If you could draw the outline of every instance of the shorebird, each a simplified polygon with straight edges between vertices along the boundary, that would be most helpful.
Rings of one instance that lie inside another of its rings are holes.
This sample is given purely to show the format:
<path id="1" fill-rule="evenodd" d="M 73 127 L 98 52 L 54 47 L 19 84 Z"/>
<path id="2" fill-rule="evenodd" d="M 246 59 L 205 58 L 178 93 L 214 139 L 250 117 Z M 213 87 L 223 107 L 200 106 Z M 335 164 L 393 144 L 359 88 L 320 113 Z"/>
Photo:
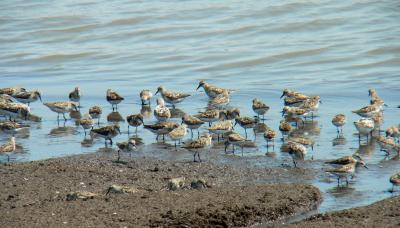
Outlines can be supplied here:
<path id="1" fill-rule="evenodd" d="M 168 90 L 163 86 L 159 86 L 156 93 L 154 94 L 160 93 L 162 97 L 165 101 L 166 102 L 170 104 L 174 107 L 175 107 L 175 104 L 182 102 L 184 99 L 192 95 L 185 93 L 174 92 L 169 90 Z"/>
<path id="2" fill-rule="evenodd" d="M 313 149 L 315 142 L 313 139 L 303 136 L 291 136 L 287 139 L 289 143 L 290 142 L 293 142 L 301 144 L 305 146 L 310 146 L 312 150 L 313 150 Z"/>
<path id="3" fill-rule="evenodd" d="M 77 111 L 78 111 L 77 105 L 73 102 L 68 101 L 64 102 L 54 102 L 44 103 L 44 105 L 48 107 L 51 111 L 58 113 L 57 120 L 59 120 L 59 115 L 62 114 L 65 121 L 66 120 L 68 119 L 65 117 L 65 113 L 68 113 L 74 110 Z"/>
<path id="4" fill-rule="evenodd" d="M 163 99 L 162 98 L 158 98 L 157 101 L 157 105 L 155 109 L 154 110 L 154 115 L 158 121 L 167 121 L 170 117 L 171 119 L 171 113 L 168 107 L 166 107 Z"/>
<path id="5" fill-rule="evenodd" d="M 85 136 L 87 135 L 86 130 L 88 129 L 92 129 L 93 127 L 93 120 L 90 114 L 86 114 L 79 120 L 79 124 L 83 127 Z"/>
<path id="6" fill-rule="evenodd" d="M 140 98 L 143 106 L 144 105 L 150 105 L 151 101 L 151 99 L 153 96 L 152 92 L 151 91 L 146 89 L 147 90 L 142 90 L 140 93 Z"/>
<path id="7" fill-rule="evenodd" d="M 90 115 L 93 119 L 97 119 L 98 120 L 97 124 L 99 125 L 102 112 L 102 108 L 98 106 L 93 106 L 89 109 L 89 113 Z"/>
<path id="8" fill-rule="evenodd" d="M 117 153 L 118 156 L 117 161 L 120 161 L 120 152 L 130 152 L 135 149 L 137 148 L 137 141 L 134 139 L 129 139 L 128 141 L 124 142 L 117 142 L 116 144 L 118 148 Z"/>
<path id="9" fill-rule="evenodd" d="M 106 93 L 106 98 L 109 103 L 112 104 L 113 111 L 115 110 L 113 109 L 118 109 L 118 106 L 116 106 L 124 100 L 125 99 L 116 92 L 110 89 L 108 89 Z"/>
<path id="10" fill-rule="evenodd" d="M 7 103 L 5 104 L 9 103 L 13 103 L 16 102 L 15 98 L 14 98 L 7 94 L 0 94 L 0 103 Z"/>
<path id="11" fill-rule="evenodd" d="M 24 104 L 29 104 L 38 100 L 42 101 L 40 92 L 37 90 L 35 90 L 30 92 L 26 91 L 19 92 L 13 95 L 14 98 L 18 101 Z"/>
<path id="12" fill-rule="evenodd" d="M 346 121 L 346 116 L 343 114 L 338 114 L 334 116 L 332 120 L 332 124 L 337 127 L 337 133 L 343 132 L 343 126 L 345 125 Z M 339 130 L 340 127 L 340 132 Z"/>
<path id="13" fill-rule="evenodd" d="M 349 176 L 354 176 L 355 170 L 356 165 L 359 164 L 364 167 L 368 169 L 363 160 L 360 161 L 355 163 L 351 163 L 337 167 L 337 168 L 327 170 L 326 172 L 330 173 L 337 177 L 337 182 L 339 187 L 340 183 L 340 179 L 345 178 L 346 180 L 346 185 L 348 185 L 349 184 L 348 179 Z"/>
<path id="14" fill-rule="evenodd" d="M 233 120 L 237 118 L 238 117 L 240 117 L 240 110 L 237 108 L 233 108 L 231 109 L 227 109 L 225 114 L 226 114 L 225 118 L 227 119 L 225 120 Z"/>
<path id="15" fill-rule="evenodd" d="M 143 115 L 141 114 L 132 114 L 134 115 L 130 115 L 126 117 L 126 119 L 128 123 L 128 136 L 129 134 L 129 130 L 130 126 L 135 127 L 135 134 L 137 134 L 137 128 L 141 125 L 143 124 Z"/>
<path id="16" fill-rule="evenodd" d="M 254 118 L 256 122 L 253 128 L 253 131 L 255 136 L 260 133 L 263 133 L 269 129 L 269 128 L 265 123 L 261 123 L 259 122 L 259 118 L 258 116 L 254 116 L 256 117 Z M 256 136 L 255 139 L 256 141 Z"/>
<path id="17" fill-rule="evenodd" d="M 212 124 L 212 126 L 208 128 L 209 132 L 212 133 L 217 134 L 218 140 L 219 143 L 220 135 L 226 134 L 225 133 L 232 130 L 232 126 L 233 127 L 231 122 L 226 120 L 222 120 L 224 121 L 219 121 Z"/>
<path id="18" fill-rule="evenodd" d="M 227 149 L 229 145 L 232 145 L 233 151 L 234 154 L 235 150 L 235 145 L 238 146 L 240 146 L 242 150 L 242 155 L 243 153 L 243 148 L 241 144 L 246 141 L 246 139 L 238 133 L 234 132 L 230 132 L 227 137 L 226 141 L 225 142 L 225 154 L 227 151 Z"/>
<path id="19" fill-rule="evenodd" d="M 91 130 L 90 133 L 92 137 L 95 136 L 99 136 L 105 139 L 105 144 L 107 147 L 107 140 L 109 140 L 111 146 L 113 143 L 112 138 L 113 138 L 119 134 L 121 134 L 119 125 L 109 125 L 111 126 L 107 126 L 94 129 Z"/>
<path id="20" fill-rule="evenodd" d="M 385 133 L 387 138 L 388 137 L 396 138 L 399 143 L 400 133 L 400 131 L 398 126 L 390 126 L 392 127 L 387 128 Z"/>
<path id="21" fill-rule="evenodd" d="M 149 130 L 153 133 L 157 135 L 156 140 L 158 141 L 159 136 L 162 135 L 163 137 L 164 142 L 165 140 L 165 135 L 172 131 L 174 129 L 180 126 L 179 125 L 179 124 L 174 122 L 170 122 L 166 121 L 168 122 L 160 122 L 155 124 L 149 125 L 144 125 L 144 128 Z"/>
<path id="22" fill-rule="evenodd" d="M 28 117 L 30 113 L 30 109 L 27 105 L 19 103 L 0 103 L 0 114 L 5 115 L 3 116 L 9 117 L 10 121 L 12 119 L 14 119 L 14 121 L 18 118 L 22 118 L 26 120 Z"/>
<path id="23" fill-rule="evenodd" d="M 204 112 L 200 112 L 200 113 L 193 116 L 205 122 L 208 122 L 210 127 L 211 127 L 211 123 L 219 120 L 222 115 L 225 117 L 226 117 L 226 113 L 220 110 L 215 109 L 211 109 Z"/>
<path id="24" fill-rule="evenodd" d="M 283 110 L 282 111 L 282 116 L 284 116 L 286 115 L 293 118 L 298 118 L 307 117 L 310 112 L 310 110 L 301 108 L 299 107 L 294 107 L 284 106 Z M 304 125 L 304 121 L 301 119 L 303 122 Z"/>
<path id="25" fill-rule="evenodd" d="M 182 124 L 186 124 L 187 126 L 187 128 L 189 128 L 191 132 L 191 138 L 193 138 L 193 130 L 197 128 L 198 136 L 199 139 L 199 130 L 200 126 L 204 124 L 204 121 L 203 121 L 196 117 L 195 117 L 187 114 L 182 117 Z"/>
<path id="26" fill-rule="evenodd" d="M 220 94 L 222 94 L 226 92 L 229 94 L 230 94 L 231 90 L 222 88 L 215 86 L 212 85 L 203 80 L 201 80 L 196 90 L 197 90 L 202 87 L 209 98 L 214 98 L 218 96 Z"/>
<path id="27" fill-rule="evenodd" d="M 0 145 L 0 154 L 6 154 L 8 158 L 8 163 L 10 160 L 10 156 L 9 154 L 14 152 L 16 150 L 16 146 L 15 137 L 11 137 L 9 141 L 7 143 Z"/>
<path id="28" fill-rule="evenodd" d="M 304 160 L 305 157 L 307 153 L 307 150 L 305 146 L 299 143 L 295 142 L 288 142 L 288 152 L 292 158 L 292 162 L 293 160 L 294 167 L 297 167 L 297 163 L 296 160 Z"/>
<path id="29" fill-rule="evenodd" d="M 198 158 L 198 162 L 201 162 L 200 153 L 201 150 L 204 150 L 210 148 L 212 145 L 212 136 L 207 133 L 204 135 L 200 136 L 200 138 L 193 141 L 186 142 L 182 147 L 190 151 L 193 151 L 194 153 L 194 158 L 193 162 L 197 162 L 196 158 L 196 154 Z"/>
<path id="30" fill-rule="evenodd" d="M 228 92 L 226 91 L 222 92 L 224 93 L 219 94 L 214 98 L 210 99 L 208 103 L 209 107 L 220 108 L 226 105 L 230 102 L 230 96 Z"/>
<path id="31" fill-rule="evenodd" d="M 12 96 L 20 92 L 26 92 L 26 89 L 25 88 L 17 87 L 10 87 L 6 88 L 1 88 L 0 90 L 0 94 L 8 94 L 6 95 Z"/>
<path id="32" fill-rule="evenodd" d="M 284 89 L 282 94 L 280 98 L 285 97 L 293 97 L 299 99 L 306 99 L 310 98 L 310 97 L 304 94 L 303 93 L 288 89 Z"/>
<path id="33" fill-rule="evenodd" d="M 262 120 L 264 120 L 264 116 L 267 111 L 271 108 L 260 100 L 256 98 L 251 102 L 253 103 L 252 106 L 253 111 L 257 114 L 258 118 L 262 115 Z"/>
<path id="34" fill-rule="evenodd" d="M 264 139 L 266 140 L 267 144 L 267 149 L 270 145 L 270 142 L 272 142 L 272 146 L 274 151 L 274 138 L 276 137 L 276 133 L 273 129 L 269 128 L 264 132 Z"/>
<path id="35" fill-rule="evenodd" d="M 177 144 L 177 140 L 178 141 L 180 145 L 182 139 L 187 135 L 187 128 L 185 124 L 181 124 L 176 128 L 172 130 L 172 131 L 168 133 L 169 138 L 173 141 L 174 141 L 174 146 L 176 151 Z"/>
<path id="36" fill-rule="evenodd" d="M 376 139 L 376 140 L 380 147 L 381 151 L 383 151 L 387 154 L 385 155 L 390 155 L 390 154 L 393 150 L 396 144 L 393 138 L 389 138 L 382 136 L 378 136 Z"/>
<path id="37" fill-rule="evenodd" d="M 361 164 L 361 161 L 363 161 L 359 154 L 356 153 L 350 156 L 344 156 L 337 159 L 325 162 L 327 164 L 339 166 L 344 165 L 353 164 L 351 163 Z M 362 165 L 365 166 L 365 163 Z"/>
<path id="38" fill-rule="evenodd" d="M 80 106 L 80 102 L 81 96 L 80 89 L 79 87 L 75 87 L 73 91 L 69 93 L 69 100 L 73 102 L 75 102 L 79 105 L 77 106 Z"/>
<path id="39" fill-rule="evenodd" d="M 392 188 L 391 192 L 394 192 L 394 187 L 396 186 L 400 186 L 400 172 L 396 173 L 391 176 L 389 181 L 392 183 Z"/>
<path id="40" fill-rule="evenodd" d="M 29 125 L 21 124 L 16 122 L 10 121 L 6 121 L 4 122 L 0 122 L 0 129 L 1 131 L 9 134 L 13 134 L 13 135 L 17 133 L 23 129 L 31 127 Z"/>
<path id="41" fill-rule="evenodd" d="M 359 115 L 359 116 L 364 117 L 371 117 L 376 113 L 380 112 L 381 110 L 381 108 L 377 105 L 369 105 L 357 110 L 353 110 L 352 112 Z"/>
<path id="42" fill-rule="evenodd" d="M 247 140 L 247 129 L 249 128 L 253 128 L 255 126 L 256 122 L 256 120 L 252 118 L 248 117 L 237 117 L 235 120 L 235 125 L 238 124 L 242 127 L 243 127 L 245 131 L 245 136 Z"/>
<path id="43" fill-rule="evenodd" d="M 369 96 L 371 97 L 370 104 L 372 105 L 376 105 L 380 107 L 382 109 L 385 104 L 383 100 L 383 99 L 380 98 L 377 93 L 375 89 L 369 89 Z"/>
<path id="44" fill-rule="evenodd" d="M 288 135 L 291 130 L 292 130 L 292 126 L 287 121 L 283 120 L 280 121 L 279 130 L 281 131 L 282 135 Z"/>
<path id="45" fill-rule="evenodd" d="M 368 136 L 374 128 L 374 121 L 372 119 L 362 118 L 361 119 L 355 122 L 354 123 L 355 126 L 359 133 L 359 142 L 361 138 L 361 135 L 367 135 L 367 139 L 368 141 Z"/>

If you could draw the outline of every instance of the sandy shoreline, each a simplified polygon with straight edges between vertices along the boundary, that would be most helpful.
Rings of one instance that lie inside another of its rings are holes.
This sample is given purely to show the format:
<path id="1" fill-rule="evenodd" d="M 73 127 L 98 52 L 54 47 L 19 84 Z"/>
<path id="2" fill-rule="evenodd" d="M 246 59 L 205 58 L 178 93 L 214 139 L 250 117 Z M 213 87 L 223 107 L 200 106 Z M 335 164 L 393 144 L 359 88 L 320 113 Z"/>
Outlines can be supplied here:
<path id="1" fill-rule="evenodd" d="M 257 180 L 255 170 L 242 170 L 224 165 L 216 165 L 209 162 L 200 163 L 184 162 L 170 162 L 144 158 L 136 158 L 124 164 L 114 162 L 114 156 L 93 154 L 6 165 L 1 165 L 0 172 L 2 178 L 0 190 L 0 213 L 4 216 L 0 223 L 0 227 L 32 226 L 59 226 L 64 224 L 75 227 L 109 226 L 114 227 L 133 226 L 182 226 L 190 225 L 199 226 L 246 226 L 260 222 L 272 221 L 310 210 L 320 203 L 321 197 L 319 190 L 313 186 L 301 184 L 274 184 L 268 185 L 248 184 L 252 179 Z M 67 193 L 82 191 L 96 194 L 92 199 L 67 201 Z M 106 195 L 108 187 L 114 184 L 133 188 L 135 193 L 117 194 L 111 193 Z M 185 177 L 185 183 L 182 189 L 172 191 L 167 189 L 169 178 Z M 201 180 L 207 183 L 207 189 L 191 189 L 191 181 Z M 271 182 L 276 178 L 273 170 L 264 171 L 265 178 L 271 178 Z"/>
<path id="2" fill-rule="evenodd" d="M 267 225 L 280 226 L 289 217 L 315 209 L 322 199 L 319 190 L 311 185 L 301 184 L 276 184 L 292 178 L 305 178 L 307 171 L 299 169 L 286 169 L 250 168 L 206 162 L 201 163 L 164 161 L 148 158 L 138 158 L 126 159 L 124 163 L 116 163 L 114 154 L 97 153 L 38 161 L 4 165 L 0 166 L 1 183 L 0 192 L 0 213 L 4 216 L 0 221 L 0 227 L 52 226 L 83 227 L 111 227 L 154 226 L 176 226 L 181 227 L 192 226 L 196 227 L 203 226 L 238 227 L 261 223 Z M 304 221 L 292 225 L 298 226 L 343 225 L 343 216 L 354 222 L 362 221 L 364 217 L 349 212 L 365 209 L 356 207 L 348 212 L 337 212 L 325 215 L 318 215 Z M 167 187 L 171 178 L 185 178 L 183 188 L 173 191 Z M 131 193 L 120 194 L 114 193 L 106 194 L 111 184 L 130 188 Z M 87 199 L 67 200 L 67 194 L 78 193 L 93 193 L 95 195 Z M 392 208 L 399 205 L 399 197 L 385 203 L 386 207 Z M 383 210 L 378 206 L 372 205 L 367 211 L 372 215 Z M 272 184 L 259 184 L 260 179 L 265 183 Z"/>

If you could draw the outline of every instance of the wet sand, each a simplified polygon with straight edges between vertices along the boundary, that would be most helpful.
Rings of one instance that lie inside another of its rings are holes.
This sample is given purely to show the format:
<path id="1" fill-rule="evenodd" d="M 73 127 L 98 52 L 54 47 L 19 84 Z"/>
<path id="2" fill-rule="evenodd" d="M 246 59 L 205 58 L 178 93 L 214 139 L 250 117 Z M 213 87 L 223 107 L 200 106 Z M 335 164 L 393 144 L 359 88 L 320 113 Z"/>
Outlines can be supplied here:
<path id="1" fill-rule="evenodd" d="M 247 226 L 259 223 L 266 224 L 312 210 L 321 202 L 321 195 L 318 189 L 312 186 L 303 184 L 273 184 L 286 179 L 301 178 L 308 174 L 300 169 L 289 169 L 285 172 L 279 169 L 253 168 L 249 169 L 232 166 L 214 164 L 210 161 L 201 163 L 162 161 L 146 158 L 125 159 L 123 163 L 115 163 L 115 154 L 97 153 L 31 162 L 0 165 L 0 212 L 2 216 L 0 227 L 19 227 L 36 226 L 57 227 L 63 225 L 74 227 L 110 227 L 153 226 L 215 226 L 228 227 Z M 176 190 L 170 190 L 167 185 L 171 178 L 181 178 L 185 178 L 183 186 Z M 109 187 L 113 184 L 128 187 L 130 192 L 120 194 L 112 192 L 106 194 Z M 66 196 L 74 192 L 94 194 L 86 199 L 76 199 Z M 271 184 L 256 184 L 260 177 L 271 180 Z M 201 180 L 205 185 L 192 185 L 191 182 Z"/>
<path id="2" fill-rule="evenodd" d="M 289 227 L 400 227 L 400 196 L 392 197 L 367 206 L 349 209 L 336 212 L 315 215 L 303 221 L 294 224 L 290 224 Z"/>

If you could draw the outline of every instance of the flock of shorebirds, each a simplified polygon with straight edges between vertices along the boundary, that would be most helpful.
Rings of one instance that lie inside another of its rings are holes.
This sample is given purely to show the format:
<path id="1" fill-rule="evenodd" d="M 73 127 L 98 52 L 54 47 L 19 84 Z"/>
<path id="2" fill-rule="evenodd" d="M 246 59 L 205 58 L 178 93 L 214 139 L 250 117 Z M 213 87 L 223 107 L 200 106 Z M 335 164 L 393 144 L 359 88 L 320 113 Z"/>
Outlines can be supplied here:
<path id="1" fill-rule="evenodd" d="M 206 150 L 211 147 L 215 138 L 219 141 L 223 140 L 225 147 L 225 153 L 229 153 L 228 148 L 232 146 L 232 153 L 235 153 L 235 146 L 240 147 L 243 154 L 243 148 L 255 146 L 254 142 L 248 139 L 248 130 L 252 130 L 255 134 L 263 134 L 268 148 L 274 148 L 274 141 L 277 135 L 275 131 L 264 123 L 264 115 L 271 109 L 267 104 L 258 99 L 253 99 L 252 106 L 255 117 L 241 116 L 239 108 L 227 108 L 233 90 L 218 87 L 201 80 L 196 90 L 203 88 L 209 99 L 207 110 L 194 115 L 182 114 L 180 123 L 171 120 L 172 112 L 176 105 L 184 101 L 191 94 L 172 91 L 163 86 L 158 87 L 156 94 L 160 94 L 161 97 L 157 98 L 157 104 L 153 112 L 157 122 L 153 124 L 145 124 L 143 113 L 133 114 L 126 117 L 128 125 L 128 136 L 130 127 L 134 127 L 137 136 L 137 129 L 141 126 L 155 134 L 157 142 L 161 136 L 164 142 L 166 136 L 173 141 L 176 150 L 178 143 L 183 148 L 194 152 L 194 162 L 201 162 L 200 152 Z M 304 160 L 309 146 L 313 149 L 314 142 L 312 138 L 294 131 L 300 125 L 308 118 L 313 119 L 321 102 L 319 96 L 311 96 L 292 90 L 284 89 L 281 98 L 284 98 L 284 106 L 282 110 L 282 118 L 279 125 L 285 150 L 292 156 L 293 166 L 297 167 L 298 160 Z M 8 142 L 0 146 L 0 152 L 8 156 L 16 150 L 16 143 L 14 135 L 22 129 L 30 126 L 24 122 L 33 118 L 40 119 L 31 113 L 29 104 L 41 99 L 41 93 L 37 91 L 31 91 L 18 87 L 0 88 L 0 114 L 6 118 L 0 124 L 0 131 L 13 135 Z M 352 112 L 363 117 L 354 123 L 359 134 L 359 143 L 365 136 L 368 142 L 370 137 L 374 137 L 383 151 L 388 155 L 400 153 L 400 146 L 399 142 L 400 134 L 399 126 L 394 126 L 387 128 L 385 137 L 380 134 L 380 126 L 383 121 L 383 108 L 385 104 L 374 89 L 369 89 L 370 104 Z M 84 131 L 90 130 L 90 137 L 98 136 L 105 139 L 105 145 L 113 145 L 112 139 L 121 133 L 118 123 L 100 127 L 100 120 L 103 109 L 99 106 L 89 107 L 88 113 L 78 120 Z M 360 165 L 367 168 L 365 163 L 358 153 L 327 162 L 334 167 L 326 171 L 337 177 L 338 185 L 343 178 L 348 185 L 348 178 L 354 175 L 356 166 Z M 67 121 L 65 114 L 74 111 L 78 111 L 80 107 L 81 93 L 78 86 L 69 95 L 69 101 L 65 101 L 44 103 L 49 109 L 57 114 L 57 120 L 60 120 L 60 114 Z M 134 150 L 136 146 L 142 143 L 139 137 L 131 137 L 128 141 L 117 143 L 119 160 L 121 151 L 125 152 Z M 118 106 L 125 98 L 109 88 L 106 93 L 106 99 L 112 106 L 113 111 L 118 109 Z M 338 114 L 332 118 L 332 123 L 337 129 L 338 136 L 343 133 L 343 127 L 346 123 L 346 115 Z M 150 106 L 153 95 L 150 90 L 144 90 L 140 92 L 141 106 Z M 400 185 L 400 172 L 391 177 L 390 182 L 395 186 Z M 245 129 L 245 136 L 234 131 L 236 124 Z M 204 124 L 208 125 L 207 132 L 200 134 L 199 130 Z M 191 140 L 181 143 L 190 131 Z M 194 135 L 193 131 L 197 131 L 197 139 Z M 377 130 L 379 134 L 374 135 Z"/>

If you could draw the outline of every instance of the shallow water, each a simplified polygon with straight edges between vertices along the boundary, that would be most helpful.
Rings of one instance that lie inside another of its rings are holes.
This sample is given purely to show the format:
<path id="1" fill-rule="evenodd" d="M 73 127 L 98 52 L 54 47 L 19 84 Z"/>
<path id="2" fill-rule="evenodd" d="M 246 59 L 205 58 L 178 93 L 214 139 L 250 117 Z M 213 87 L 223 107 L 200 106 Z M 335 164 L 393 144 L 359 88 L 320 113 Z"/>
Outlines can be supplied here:
<path id="1" fill-rule="evenodd" d="M 399 89 L 400 83 L 400 29 L 398 25 L 400 8 L 398 1 L 353 1 L 349 2 L 333 1 L 282 1 L 274 3 L 255 1 L 142 1 L 20 1 L 2 0 L 0 4 L 0 87 L 21 86 L 42 91 L 44 102 L 66 100 L 68 93 L 79 84 L 83 93 L 82 114 L 95 104 L 103 107 L 102 125 L 106 124 L 108 114 L 112 112 L 111 107 L 105 100 L 105 90 L 112 87 L 127 98 L 119 107 L 120 114 L 125 118 L 128 114 L 140 112 L 138 92 L 146 88 L 154 91 L 162 83 L 170 89 L 193 93 L 190 97 L 177 107 L 192 115 L 205 107 L 207 100 L 204 93 L 195 91 L 199 79 L 206 79 L 211 83 L 236 90 L 231 99 L 231 106 L 240 107 L 243 115 L 252 115 L 251 100 L 255 97 L 261 98 L 271 106 L 266 123 L 277 131 L 282 103 L 279 97 L 283 88 L 287 87 L 300 90 L 308 94 L 319 94 L 322 98 L 319 115 L 314 124 L 319 130 L 315 137 L 317 144 L 307 158 L 322 161 L 353 153 L 358 149 L 358 141 L 352 121 L 359 118 L 350 111 L 368 104 L 367 89 L 374 86 L 387 104 L 383 129 L 394 124 L 398 124 L 400 97 Z M 391 187 L 387 177 L 400 169 L 400 161 L 384 161 L 383 153 L 374 145 L 363 149 L 363 155 L 370 167 L 369 171 L 360 169 L 349 189 L 336 189 L 336 182 L 328 183 L 320 165 L 309 165 L 322 173 L 312 182 L 324 192 L 324 200 L 319 211 L 334 210 L 368 204 L 392 195 L 386 191 Z M 25 161 L 99 151 L 104 147 L 103 140 L 95 139 L 93 144 L 81 144 L 84 138 L 83 131 L 71 121 L 57 123 L 55 114 L 38 102 L 31 105 L 33 113 L 43 117 L 43 122 L 32 125 L 30 130 L 17 136 L 17 141 L 23 148 L 24 153 L 15 155 L 16 161 Z M 345 145 L 332 146 L 337 131 L 330 123 L 332 116 L 341 111 L 348 116 L 348 124 L 344 127 Z M 279 152 L 280 141 L 277 141 L 275 159 L 260 159 L 261 166 L 279 166 L 284 162 L 290 162 L 286 154 Z M 160 152 L 159 159 L 191 159 L 191 154 L 186 152 L 172 153 Z M 260 136 L 257 141 L 259 149 L 246 151 L 244 156 L 262 156 L 266 153 L 265 143 Z M 139 134 L 147 145 L 153 143 L 155 136 L 140 127 Z M 115 141 L 127 140 L 127 123 L 121 123 L 123 134 L 117 137 Z M 147 147 L 139 149 L 146 152 L 153 147 Z M 1 141 L 5 140 L 9 136 L 1 135 Z M 153 122 L 155 118 L 151 117 L 146 122 Z"/>

